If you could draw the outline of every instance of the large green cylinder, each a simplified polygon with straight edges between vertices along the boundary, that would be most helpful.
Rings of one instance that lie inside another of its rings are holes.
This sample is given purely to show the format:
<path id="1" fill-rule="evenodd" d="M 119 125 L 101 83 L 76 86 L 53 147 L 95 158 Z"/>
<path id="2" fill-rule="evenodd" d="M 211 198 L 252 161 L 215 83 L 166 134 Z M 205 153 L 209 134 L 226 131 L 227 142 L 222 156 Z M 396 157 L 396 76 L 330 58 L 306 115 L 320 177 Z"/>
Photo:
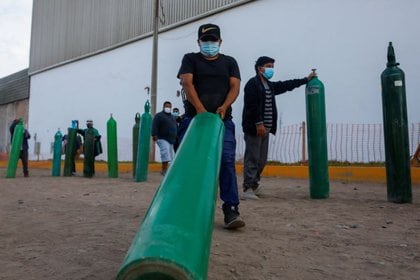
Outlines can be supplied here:
<path id="1" fill-rule="evenodd" d="M 75 163 L 76 144 L 77 130 L 76 128 L 68 128 L 67 139 L 67 141 L 65 153 L 65 159 L 63 176 L 72 176 L 73 172 L 73 167 Z"/>
<path id="2" fill-rule="evenodd" d="M 115 120 L 112 116 L 112 113 L 111 116 L 107 123 L 107 141 L 108 169 L 108 174 L 110 178 L 117 178 L 118 176 L 118 161 L 117 140 L 117 124 Z"/>
<path id="3" fill-rule="evenodd" d="M 6 178 L 15 178 L 16 174 L 16 171 L 20 155 L 21 147 L 22 147 L 24 130 L 23 124 L 23 120 L 21 119 L 20 121 L 15 127 L 12 139 L 11 149 L 10 152 L 9 157 L 6 174 Z"/>
<path id="4" fill-rule="evenodd" d="M 405 79 L 404 72 L 396 66 L 400 65 L 396 61 L 392 42 L 390 42 L 388 48 L 388 59 L 387 68 L 381 73 L 382 97 L 384 134 L 386 167 L 387 185 L 387 193 L 388 201 L 399 203 L 412 203 L 412 198 L 409 147 L 409 139 L 407 117 L 407 111 L 405 85 Z"/>
<path id="5" fill-rule="evenodd" d="M 325 198 L 329 197 L 328 159 L 327 148 L 327 138 L 326 123 L 325 104 L 324 85 L 317 77 L 313 77 L 308 83 L 306 87 L 306 108 L 307 130 L 308 151 L 309 161 L 310 194 L 310 197 L 316 199 Z"/>
<path id="6" fill-rule="evenodd" d="M 134 178 L 136 171 L 137 158 L 138 146 L 139 131 L 140 123 L 140 113 L 136 113 L 135 118 L 135 123 L 133 127 L 132 134 L 132 165 L 133 171 L 132 169 L 133 176 Z"/>
<path id="7" fill-rule="evenodd" d="M 54 148 L 53 153 L 52 172 L 52 176 L 60 176 L 61 172 L 61 163 L 62 143 L 62 137 L 63 137 L 60 131 L 61 130 L 58 130 L 54 137 Z"/>
<path id="8" fill-rule="evenodd" d="M 206 279 L 208 266 L 214 215 L 224 133 L 224 126 L 219 116 L 211 113 L 203 113 L 198 115 L 193 119 L 173 162 L 156 193 L 118 273 L 117 280 L 135 279 L 140 280 L 156 279 L 167 280 Z"/>
<path id="9" fill-rule="evenodd" d="M 84 177 L 85 177 L 89 178 L 93 176 L 95 172 L 94 169 L 94 162 L 95 158 L 94 154 L 95 144 L 95 136 L 96 136 L 95 132 L 93 128 L 88 128 L 83 132 L 85 133 L 84 142 L 84 150 L 83 173 Z"/>
<path id="10" fill-rule="evenodd" d="M 152 117 L 150 113 L 149 114 L 150 108 L 150 103 L 151 102 L 147 101 L 144 107 L 146 112 L 142 114 L 141 119 L 139 133 L 138 145 L 137 158 L 135 178 L 135 182 L 142 182 L 147 180 L 148 174 L 148 169 L 150 146 L 151 131 Z"/>

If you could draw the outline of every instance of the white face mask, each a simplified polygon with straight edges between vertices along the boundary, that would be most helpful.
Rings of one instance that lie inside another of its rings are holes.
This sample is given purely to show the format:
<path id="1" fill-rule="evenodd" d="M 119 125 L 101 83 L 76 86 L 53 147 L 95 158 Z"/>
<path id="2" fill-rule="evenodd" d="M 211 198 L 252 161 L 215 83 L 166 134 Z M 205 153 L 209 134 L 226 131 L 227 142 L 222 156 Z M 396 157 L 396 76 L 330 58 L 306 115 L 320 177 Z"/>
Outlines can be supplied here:
<path id="1" fill-rule="evenodd" d="M 171 113 L 171 108 L 169 107 L 165 107 L 164 110 L 165 113 Z"/>

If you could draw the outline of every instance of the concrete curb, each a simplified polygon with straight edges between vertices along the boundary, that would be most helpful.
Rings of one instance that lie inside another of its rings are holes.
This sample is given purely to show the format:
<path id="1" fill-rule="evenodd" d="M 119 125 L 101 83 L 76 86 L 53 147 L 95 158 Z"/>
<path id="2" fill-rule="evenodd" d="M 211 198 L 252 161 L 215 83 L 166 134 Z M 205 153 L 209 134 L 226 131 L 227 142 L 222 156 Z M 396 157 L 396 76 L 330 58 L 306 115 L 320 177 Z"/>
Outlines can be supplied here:
<path id="1" fill-rule="evenodd" d="M 386 174 L 385 167 L 368 167 L 346 166 L 329 166 L 329 176 L 330 180 L 354 181 L 377 182 L 386 183 Z M 280 177 L 300 179 L 308 179 L 308 166 L 283 166 L 267 165 L 263 172 L 263 176 L 274 177 Z M 51 169 L 52 161 L 29 161 L 29 169 Z M 411 178 L 413 184 L 420 184 L 420 167 L 411 167 Z M 125 173 L 132 172 L 132 162 L 120 162 L 118 165 L 118 169 L 120 173 Z M 98 172 L 108 172 L 107 162 L 96 162 L 95 169 Z M 159 172 L 161 168 L 161 163 L 149 163 L 149 172 Z M 83 169 L 83 161 L 78 161 L 76 164 L 76 169 L 80 174 Z M 243 164 L 236 164 L 236 172 L 240 175 L 243 171 Z M 7 161 L 3 160 L 0 163 L 0 167 L 7 168 Z"/>

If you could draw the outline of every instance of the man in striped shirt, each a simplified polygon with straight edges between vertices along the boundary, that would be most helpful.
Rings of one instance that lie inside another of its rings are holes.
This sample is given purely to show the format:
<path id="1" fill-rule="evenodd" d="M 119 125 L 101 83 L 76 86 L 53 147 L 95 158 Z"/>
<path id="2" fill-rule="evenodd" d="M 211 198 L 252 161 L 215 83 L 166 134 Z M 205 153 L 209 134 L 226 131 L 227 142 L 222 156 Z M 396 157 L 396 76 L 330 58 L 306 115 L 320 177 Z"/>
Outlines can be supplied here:
<path id="1" fill-rule="evenodd" d="M 248 199 L 258 199 L 258 194 L 260 190 L 259 182 L 261 174 L 266 164 L 267 160 L 269 137 L 269 133 L 275 134 L 277 129 L 277 108 L 274 96 L 290 91 L 307 83 L 317 73 L 312 73 L 302 79 L 297 79 L 273 82 L 270 80 L 274 74 L 274 59 L 266 56 L 263 56 L 258 58 L 255 64 L 256 75 L 248 81 L 244 89 L 244 105 L 242 117 L 242 124 L 246 146 L 245 148 L 244 167 L 243 198 Z"/>

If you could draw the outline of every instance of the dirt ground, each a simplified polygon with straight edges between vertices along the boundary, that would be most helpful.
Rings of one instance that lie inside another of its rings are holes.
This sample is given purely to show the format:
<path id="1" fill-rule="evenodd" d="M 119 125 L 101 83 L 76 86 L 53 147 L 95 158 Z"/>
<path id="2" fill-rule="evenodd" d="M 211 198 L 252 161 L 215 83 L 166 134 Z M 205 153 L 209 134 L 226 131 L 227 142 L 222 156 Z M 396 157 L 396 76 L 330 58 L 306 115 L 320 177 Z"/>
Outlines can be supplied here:
<path id="1" fill-rule="evenodd" d="M 245 279 L 420 279 L 420 185 L 413 185 L 413 204 L 395 204 L 386 202 L 386 188 L 385 184 L 331 182 L 331 198 L 323 200 L 311 200 L 308 196 L 308 181 L 279 178 L 263 178 L 264 195 L 259 201 L 241 201 L 240 210 L 247 225 L 243 230 L 227 231 L 222 228 L 223 219 L 219 199 L 215 218 L 208 277 L 215 280 Z M 10 280 L 17 279 L 114 279 L 118 270 L 162 177 L 157 173 L 150 173 L 148 183 L 135 183 L 129 173 L 121 174 L 119 179 L 109 179 L 103 173 L 92 179 L 80 177 L 51 177 L 49 170 L 31 170 L 31 178 L 23 178 L 19 173 L 15 179 L 5 179 L 5 168 L 0 171 L 0 279 Z"/>

